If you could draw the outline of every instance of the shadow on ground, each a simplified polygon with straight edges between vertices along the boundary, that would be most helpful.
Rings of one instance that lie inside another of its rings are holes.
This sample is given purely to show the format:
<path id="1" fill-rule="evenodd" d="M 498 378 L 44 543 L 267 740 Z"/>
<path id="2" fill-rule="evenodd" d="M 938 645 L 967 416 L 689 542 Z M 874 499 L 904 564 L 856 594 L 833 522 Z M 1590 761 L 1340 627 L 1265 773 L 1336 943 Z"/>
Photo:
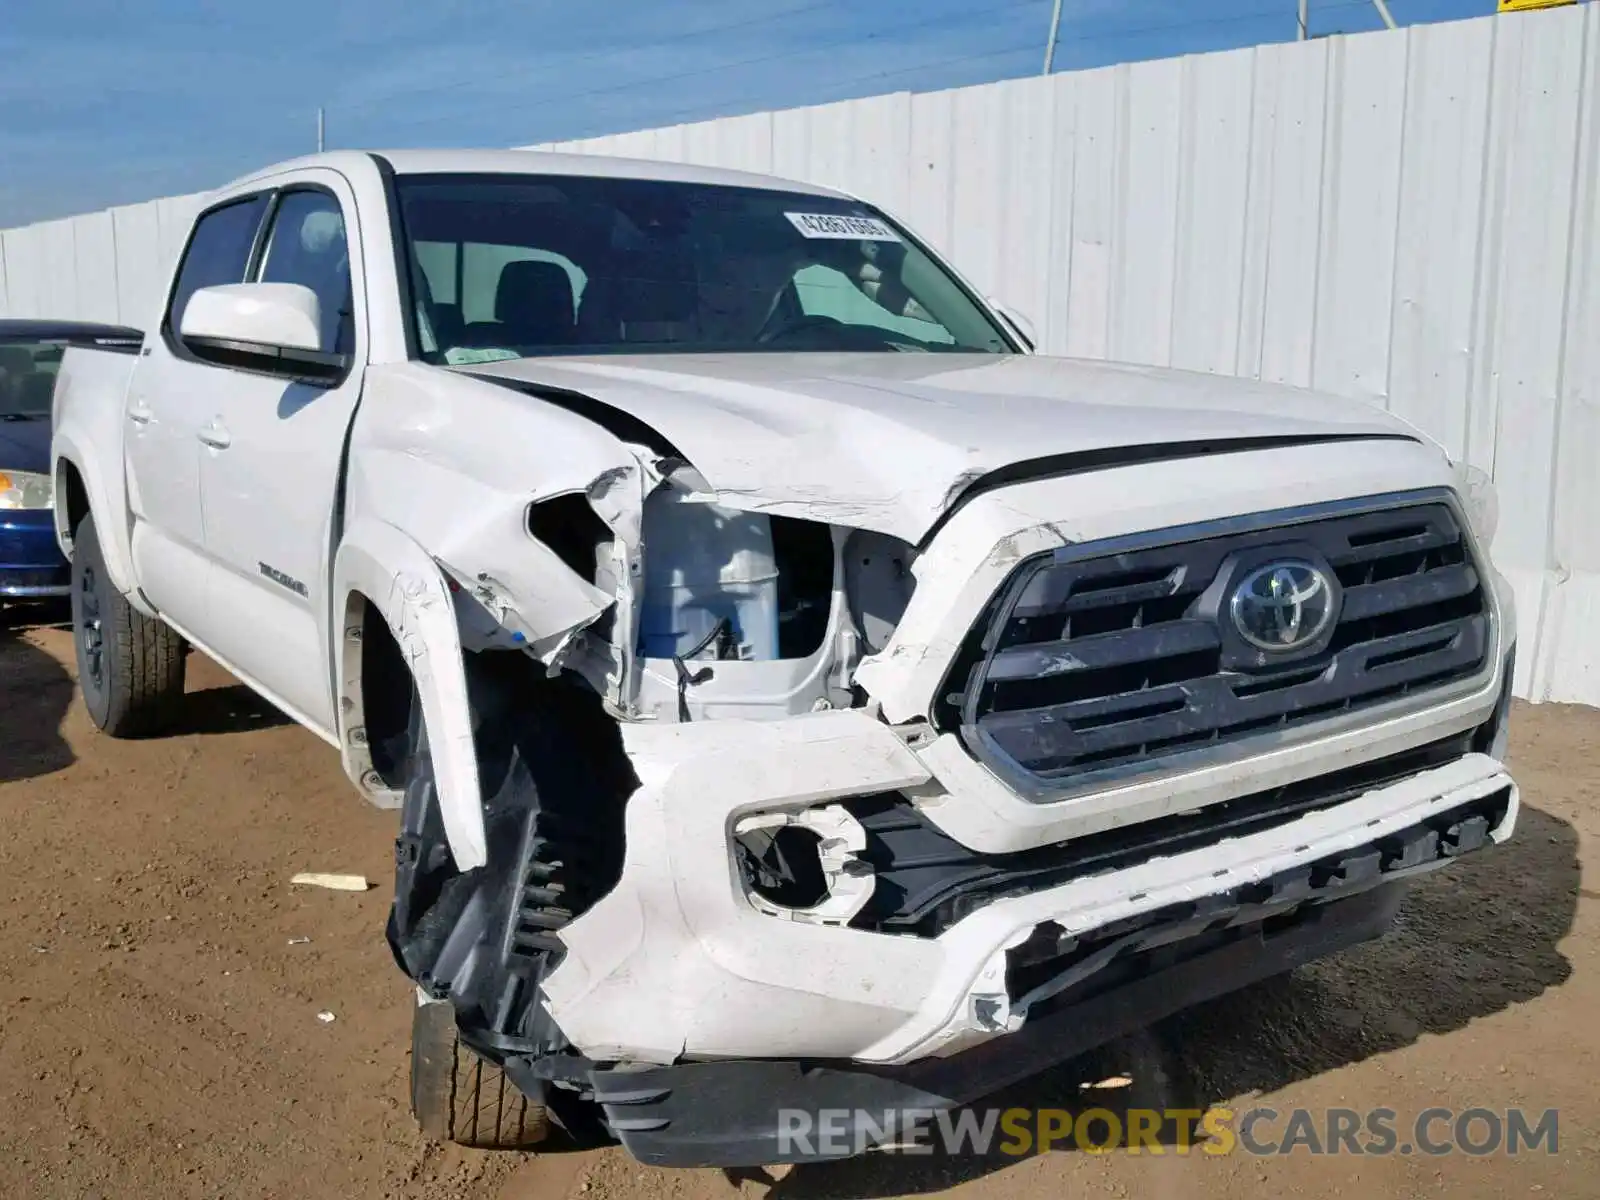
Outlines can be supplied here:
<path id="1" fill-rule="evenodd" d="M 1578 836 L 1571 824 L 1526 806 L 1511 843 L 1416 882 L 1387 937 L 1202 1006 L 1034 1078 L 973 1107 L 978 1118 L 988 1109 L 1109 1110 L 1127 1130 L 1129 1109 L 1206 1110 L 1252 1092 L 1271 1092 L 1326 1072 L 1407 1046 L 1426 1034 L 1450 1034 L 1472 1021 L 1534 998 L 1569 978 L 1572 967 L 1556 947 L 1573 925 L 1579 889 Z M 875 1154 L 840 1162 L 798 1166 L 776 1181 L 763 1172 L 731 1172 L 730 1179 L 769 1182 L 768 1200 L 820 1200 L 825 1197 L 873 1198 L 937 1192 L 1014 1165 L 1028 1156 L 995 1151 L 986 1156 Z M 1165 1146 L 1200 1139 L 1199 1131 L 1170 1122 L 1155 1133 Z M 1128 1086 L 1086 1089 L 1084 1084 L 1128 1079 Z M 1098 1123 L 1090 1127 L 1097 1139 L 1107 1136 Z"/>
<path id="2" fill-rule="evenodd" d="M 56 660 L 25 637 L 22 622 L 37 619 L 37 615 L 29 611 L 0 610 L 0 784 L 51 774 L 72 765 L 76 757 L 60 732 L 61 721 L 73 699 L 74 685 L 68 673 Z"/>
<path id="3" fill-rule="evenodd" d="M 292 720 L 241 683 L 186 693 L 172 729 L 166 732 L 171 735 L 193 735 L 239 733 L 288 725 Z"/>
<path id="4" fill-rule="evenodd" d="M 77 694 L 71 672 L 26 636 L 29 630 L 70 628 L 70 613 L 62 606 L 12 606 L 0 610 L 0 783 L 23 780 L 59 771 L 73 764 L 76 757 L 60 733 L 61 721 Z M 241 733 L 291 724 L 290 719 L 246 686 L 235 684 L 191 691 L 184 696 L 173 726 L 163 731 L 163 736 Z"/>

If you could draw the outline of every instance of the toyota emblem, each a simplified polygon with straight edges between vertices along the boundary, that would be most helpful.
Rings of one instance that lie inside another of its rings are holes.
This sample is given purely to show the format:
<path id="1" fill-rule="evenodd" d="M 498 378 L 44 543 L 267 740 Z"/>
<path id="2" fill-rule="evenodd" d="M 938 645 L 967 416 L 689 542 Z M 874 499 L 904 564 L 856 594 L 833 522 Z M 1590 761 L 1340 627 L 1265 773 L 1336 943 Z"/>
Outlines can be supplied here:
<path id="1" fill-rule="evenodd" d="M 1325 632 L 1335 615 L 1335 586 L 1326 571 L 1304 560 L 1270 562 L 1246 575 L 1233 592 L 1230 607 L 1234 627 L 1246 642 L 1260 650 L 1277 653 L 1299 650 L 1311 645 Z"/>

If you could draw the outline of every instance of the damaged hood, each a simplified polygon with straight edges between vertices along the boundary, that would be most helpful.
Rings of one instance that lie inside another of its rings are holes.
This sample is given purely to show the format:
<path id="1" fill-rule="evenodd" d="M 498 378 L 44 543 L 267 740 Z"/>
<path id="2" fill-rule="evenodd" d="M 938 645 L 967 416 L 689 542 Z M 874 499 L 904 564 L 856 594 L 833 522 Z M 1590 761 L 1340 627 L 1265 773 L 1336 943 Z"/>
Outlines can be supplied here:
<path id="1" fill-rule="evenodd" d="M 517 359 L 453 369 L 514 387 L 574 393 L 642 422 L 683 455 L 731 506 L 874 530 L 917 543 L 969 485 L 991 472 L 1045 458 L 1050 469 L 1072 470 L 1071 456 L 1088 456 L 1091 466 L 1115 450 L 1168 449 L 1176 456 L 1230 440 L 1418 436 L 1410 426 L 1369 405 L 1292 388 L 1211 375 L 1038 356 L 913 354 L 746 354 Z"/>

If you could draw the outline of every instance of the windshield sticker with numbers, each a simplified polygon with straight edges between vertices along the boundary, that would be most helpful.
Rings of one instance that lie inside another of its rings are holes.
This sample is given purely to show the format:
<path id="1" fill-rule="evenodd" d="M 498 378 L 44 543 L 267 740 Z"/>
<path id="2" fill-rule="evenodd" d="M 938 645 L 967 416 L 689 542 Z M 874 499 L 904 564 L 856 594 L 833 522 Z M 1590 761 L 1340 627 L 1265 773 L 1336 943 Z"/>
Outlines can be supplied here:
<path id="1" fill-rule="evenodd" d="M 800 213 L 789 212 L 784 215 L 804 237 L 811 239 L 863 240 L 897 242 L 902 239 L 884 221 L 875 218 L 830 214 Z"/>

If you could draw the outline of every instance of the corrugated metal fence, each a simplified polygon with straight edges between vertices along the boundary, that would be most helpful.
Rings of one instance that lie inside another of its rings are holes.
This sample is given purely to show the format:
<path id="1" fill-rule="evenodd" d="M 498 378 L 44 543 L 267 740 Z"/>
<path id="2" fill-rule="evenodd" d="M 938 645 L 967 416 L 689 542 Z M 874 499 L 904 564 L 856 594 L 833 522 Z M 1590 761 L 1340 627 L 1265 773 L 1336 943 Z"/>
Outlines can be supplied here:
<path id="1" fill-rule="evenodd" d="M 1503 511 L 1495 555 L 1518 589 L 1521 620 L 1520 695 L 1600 705 L 1600 255 L 1594 236 L 1600 196 L 1600 12 L 1581 7 L 1139 64 L 927 94 L 900 94 L 540 147 L 688 161 L 765 171 L 844 187 L 893 209 L 954 259 L 973 280 L 1037 321 L 1045 350 L 1306 384 L 1389 407 L 1495 475 Z M 0 234 L 0 312 L 141 321 L 199 197 L 190 195 Z"/>

